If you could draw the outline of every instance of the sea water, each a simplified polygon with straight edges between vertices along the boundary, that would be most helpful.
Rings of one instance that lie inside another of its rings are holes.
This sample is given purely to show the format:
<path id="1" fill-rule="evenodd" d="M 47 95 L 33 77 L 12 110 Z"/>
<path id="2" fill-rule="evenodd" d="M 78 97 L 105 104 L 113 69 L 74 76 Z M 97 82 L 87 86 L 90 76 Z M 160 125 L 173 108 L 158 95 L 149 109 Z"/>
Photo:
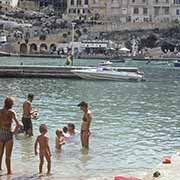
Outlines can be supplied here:
<path id="1" fill-rule="evenodd" d="M 118 65 L 125 66 L 137 66 L 145 72 L 146 81 L 136 83 L 130 82 L 92 81 L 82 80 L 64 79 L 14 78 L 4 78 L 0 79 L 0 101 L 2 107 L 4 98 L 10 95 L 16 97 L 16 102 L 14 108 L 18 115 L 20 122 L 22 115 L 22 105 L 25 100 L 28 93 L 32 93 L 35 95 L 33 103 L 33 107 L 39 110 L 39 119 L 33 120 L 34 134 L 33 138 L 28 138 L 21 135 L 15 138 L 12 159 L 12 167 L 17 179 L 37 179 L 39 160 L 38 156 L 34 156 L 34 143 L 35 139 L 39 133 L 39 125 L 43 123 L 48 126 L 48 133 L 50 146 L 52 153 L 52 176 L 48 177 L 42 177 L 42 179 L 52 179 L 73 180 L 80 179 L 82 180 L 95 177 L 111 177 L 119 175 L 142 177 L 146 171 L 159 163 L 163 156 L 171 155 L 178 150 L 180 143 L 180 69 L 174 69 L 172 65 L 158 66 L 146 65 L 146 63 L 127 63 Z M 61 154 L 55 151 L 55 132 L 57 128 L 61 128 L 70 122 L 75 124 L 77 130 L 80 130 L 83 114 L 76 105 L 82 100 L 87 101 L 92 112 L 93 116 L 91 127 L 90 148 L 88 153 L 81 150 L 81 145 L 79 141 L 64 144 Z M 26 64 L 61 65 L 64 63 L 60 60 L 38 59 L 1 58 L 0 64 L 18 64 L 22 61 Z M 82 61 L 75 61 L 78 65 L 96 65 L 96 61 Z"/>

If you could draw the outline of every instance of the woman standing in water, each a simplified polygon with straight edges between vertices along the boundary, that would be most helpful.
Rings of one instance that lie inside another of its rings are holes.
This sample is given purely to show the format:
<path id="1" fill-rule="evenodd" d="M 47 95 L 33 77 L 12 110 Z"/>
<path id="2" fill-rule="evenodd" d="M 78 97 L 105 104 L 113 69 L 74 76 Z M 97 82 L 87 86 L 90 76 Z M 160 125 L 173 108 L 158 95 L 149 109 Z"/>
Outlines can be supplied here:
<path id="1" fill-rule="evenodd" d="M 82 110 L 84 114 L 82 119 L 81 132 L 81 141 L 82 147 L 88 149 L 89 147 L 89 142 L 90 130 L 90 126 L 92 118 L 92 114 L 90 110 L 88 108 L 88 104 L 85 102 L 83 101 L 81 102 L 77 105 L 81 108 L 79 109 Z"/>
<path id="2" fill-rule="evenodd" d="M 0 172 L 2 169 L 2 157 L 3 159 L 4 150 L 6 150 L 6 156 L 5 160 L 7 169 L 7 173 L 8 175 L 12 173 L 11 168 L 11 156 L 13 145 L 13 135 L 15 134 L 19 127 L 19 123 L 17 119 L 16 113 L 12 108 L 12 107 L 14 103 L 14 99 L 11 97 L 7 97 L 4 102 L 4 105 L 3 109 L 0 110 Z M 11 130 L 11 127 L 14 119 L 16 125 L 14 129 L 15 130 Z"/>

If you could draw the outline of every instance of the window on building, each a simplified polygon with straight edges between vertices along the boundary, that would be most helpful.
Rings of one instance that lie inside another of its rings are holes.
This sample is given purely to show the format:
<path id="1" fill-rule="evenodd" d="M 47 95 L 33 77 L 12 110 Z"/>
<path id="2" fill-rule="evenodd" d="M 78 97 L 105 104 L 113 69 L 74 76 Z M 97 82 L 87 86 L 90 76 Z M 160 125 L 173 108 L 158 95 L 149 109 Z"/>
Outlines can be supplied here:
<path id="1" fill-rule="evenodd" d="M 164 13 L 165 15 L 169 15 L 169 7 L 165 7 L 164 9 Z"/>
<path id="2" fill-rule="evenodd" d="M 77 13 L 80 14 L 80 9 L 79 10 L 78 8 Z"/>
<path id="3" fill-rule="evenodd" d="M 174 4 L 180 4 L 180 0 L 174 0 Z"/>
<path id="4" fill-rule="evenodd" d="M 76 14 L 76 9 L 73 9 L 73 13 Z"/>
<path id="5" fill-rule="evenodd" d="M 77 0 L 77 5 L 81 5 L 81 0 Z"/>
<path id="6" fill-rule="evenodd" d="M 154 14 L 155 16 L 159 16 L 160 8 L 161 7 L 154 7 Z"/>
<path id="7" fill-rule="evenodd" d="M 74 0 L 71 0 L 71 5 L 74 5 Z"/>
<path id="8" fill-rule="evenodd" d="M 135 3 L 135 0 L 132 0 L 132 3 Z"/>
<path id="9" fill-rule="evenodd" d="M 142 0 L 142 3 L 146 3 L 146 0 Z"/>
<path id="10" fill-rule="evenodd" d="M 84 3 L 86 5 L 88 5 L 88 3 L 89 5 L 88 0 L 85 0 Z"/>
<path id="11" fill-rule="evenodd" d="M 180 15 L 180 9 L 176 9 L 176 15 Z"/>
<path id="12" fill-rule="evenodd" d="M 169 0 L 166 0 L 166 3 L 169 3 Z"/>
<path id="13" fill-rule="evenodd" d="M 146 15 L 148 14 L 148 8 L 143 8 L 143 14 Z"/>
<path id="14" fill-rule="evenodd" d="M 159 2 L 159 0 L 155 0 L 155 3 L 158 4 Z"/>
<path id="15" fill-rule="evenodd" d="M 139 14 L 139 9 L 138 8 L 134 8 L 133 14 Z"/>

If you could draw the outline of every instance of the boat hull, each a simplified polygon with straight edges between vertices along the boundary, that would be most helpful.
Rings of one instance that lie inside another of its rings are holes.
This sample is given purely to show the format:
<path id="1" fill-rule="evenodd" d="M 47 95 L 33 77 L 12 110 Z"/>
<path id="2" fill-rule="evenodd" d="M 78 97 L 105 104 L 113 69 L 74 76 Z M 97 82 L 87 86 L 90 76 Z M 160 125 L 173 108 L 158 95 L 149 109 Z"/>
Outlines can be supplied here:
<path id="1" fill-rule="evenodd" d="M 175 67 L 180 67 L 180 62 L 177 62 L 175 63 L 174 64 Z"/>
<path id="2" fill-rule="evenodd" d="M 88 70 L 72 70 L 72 72 L 78 76 L 83 79 L 94 80 L 103 80 L 120 81 L 141 81 L 143 80 L 143 76 L 134 72 L 125 72 L 121 71 L 123 72 L 109 71 L 104 71 Z"/>

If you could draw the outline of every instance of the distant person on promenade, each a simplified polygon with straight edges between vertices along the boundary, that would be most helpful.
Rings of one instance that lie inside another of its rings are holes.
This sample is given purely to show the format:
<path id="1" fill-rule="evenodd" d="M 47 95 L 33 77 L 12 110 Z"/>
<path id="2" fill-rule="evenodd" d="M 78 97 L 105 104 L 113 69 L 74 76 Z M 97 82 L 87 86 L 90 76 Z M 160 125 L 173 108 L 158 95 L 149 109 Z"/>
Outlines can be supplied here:
<path id="1" fill-rule="evenodd" d="M 37 138 L 35 142 L 34 151 L 36 156 L 38 154 L 37 149 L 38 143 L 39 145 L 39 155 L 40 159 L 39 170 L 39 174 L 42 174 L 42 170 L 44 162 L 44 156 L 46 159 L 48 164 L 47 166 L 47 170 L 48 168 L 47 174 L 50 174 L 51 170 L 51 154 L 48 142 L 49 138 L 46 136 L 47 130 L 47 126 L 45 124 L 41 124 L 39 128 L 40 133 L 41 133 Z"/>
<path id="2" fill-rule="evenodd" d="M 65 139 L 63 133 L 63 131 L 59 129 L 57 130 L 56 131 L 56 149 L 61 151 L 62 147 L 62 145 L 66 144 L 65 143 Z"/>
<path id="3" fill-rule="evenodd" d="M 69 52 L 66 57 L 65 65 L 69 66 L 70 65 L 72 64 L 71 58 L 71 54 Z"/>
<path id="4" fill-rule="evenodd" d="M 88 103 L 87 103 L 83 101 L 81 102 L 77 105 L 81 108 L 79 109 L 82 110 L 84 114 L 82 119 L 81 132 L 81 141 L 82 147 L 88 149 L 89 147 L 89 142 L 90 130 L 90 126 L 92 118 L 92 114 L 90 110 L 88 108 Z"/>
<path id="5" fill-rule="evenodd" d="M 12 173 L 11 168 L 11 156 L 13 145 L 13 136 L 17 131 L 19 127 L 19 123 L 17 119 L 16 113 L 12 108 L 14 103 L 14 99 L 11 97 L 7 97 L 4 102 L 4 105 L 3 109 L 0 110 L 0 172 L 2 169 L 2 162 L 3 154 L 6 148 L 6 161 L 7 173 L 8 175 Z M 12 127 L 13 119 L 16 125 L 14 129 L 15 130 L 11 130 L 11 125 Z"/>
<path id="6" fill-rule="evenodd" d="M 32 107 L 32 103 L 34 96 L 33 94 L 28 94 L 27 100 L 23 103 L 23 114 L 22 121 L 24 128 L 24 130 L 27 136 L 28 134 L 29 138 L 31 136 L 33 136 L 33 130 L 32 123 L 31 119 L 34 118 L 34 120 L 37 116 L 37 110 L 33 110 Z"/>

